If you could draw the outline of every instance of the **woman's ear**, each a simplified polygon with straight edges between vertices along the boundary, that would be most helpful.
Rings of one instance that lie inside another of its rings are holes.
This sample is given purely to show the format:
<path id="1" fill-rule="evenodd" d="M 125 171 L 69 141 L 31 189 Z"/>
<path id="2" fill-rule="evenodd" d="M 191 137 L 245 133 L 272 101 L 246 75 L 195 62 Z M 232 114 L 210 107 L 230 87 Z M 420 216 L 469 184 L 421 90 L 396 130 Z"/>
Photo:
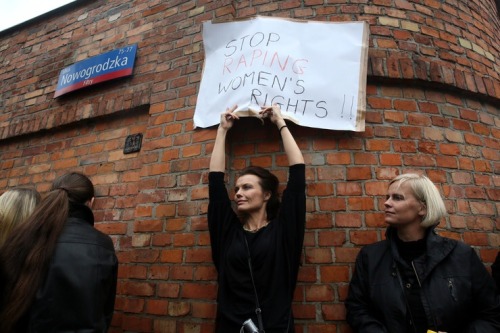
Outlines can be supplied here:
<path id="1" fill-rule="evenodd" d="M 427 214 L 427 207 L 425 203 L 421 203 L 421 205 L 420 209 L 418 213 L 420 216 L 424 216 L 424 218 Z"/>
<path id="2" fill-rule="evenodd" d="M 86 202 L 86 205 L 90 208 L 94 207 L 93 206 L 95 197 L 92 197 L 91 199 Z"/>
<path id="3" fill-rule="evenodd" d="M 268 201 L 271 197 L 271 192 L 267 191 L 266 193 L 265 191 L 264 197 L 264 201 Z"/>

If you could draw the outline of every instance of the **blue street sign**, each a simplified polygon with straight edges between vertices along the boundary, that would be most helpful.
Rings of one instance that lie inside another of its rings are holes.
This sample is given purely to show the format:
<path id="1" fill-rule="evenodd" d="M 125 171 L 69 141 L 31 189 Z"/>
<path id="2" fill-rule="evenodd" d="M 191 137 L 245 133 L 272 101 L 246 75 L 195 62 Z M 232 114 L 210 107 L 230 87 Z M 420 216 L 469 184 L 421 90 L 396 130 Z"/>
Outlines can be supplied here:
<path id="1" fill-rule="evenodd" d="M 127 46 L 81 61 L 63 69 L 60 73 L 57 87 L 54 96 L 54 98 L 73 91 L 102 82 L 126 76 L 132 75 L 137 48 L 137 44 Z"/>

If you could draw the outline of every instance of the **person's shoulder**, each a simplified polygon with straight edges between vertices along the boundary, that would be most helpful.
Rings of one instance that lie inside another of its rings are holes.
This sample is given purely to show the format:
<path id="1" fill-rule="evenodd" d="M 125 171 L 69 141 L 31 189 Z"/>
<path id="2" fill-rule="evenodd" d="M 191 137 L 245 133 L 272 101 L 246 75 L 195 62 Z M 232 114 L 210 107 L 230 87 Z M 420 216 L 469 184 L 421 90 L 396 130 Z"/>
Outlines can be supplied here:
<path id="1" fill-rule="evenodd" d="M 475 253 L 475 251 L 471 246 L 464 242 L 463 241 L 452 238 L 442 236 L 438 236 L 440 240 L 443 245 L 441 245 L 441 251 L 448 252 L 456 256 L 463 256 L 464 259 L 466 255 L 469 255 Z"/>
<path id="2" fill-rule="evenodd" d="M 391 257 L 389 242 L 386 240 L 381 240 L 364 246 L 361 248 L 357 256 L 357 262 L 368 266 L 377 265 L 383 262 L 387 263 L 387 258 Z"/>
<path id="3" fill-rule="evenodd" d="M 449 246 L 454 247 L 459 243 L 462 241 L 452 238 L 441 235 L 440 231 L 435 228 L 433 228 L 429 233 L 427 237 L 432 245 L 435 246 L 441 246 L 445 245 Z"/>
<path id="4" fill-rule="evenodd" d="M 97 229 L 93 226 L 87 222 L 83 220 L 75 218 L 70 218 L 67 223 L 67 225 L 60 237 L 58 241 L 60 243 L 72 243 L 91 244 L 105 248 L 109 250 L 114 250 L 114 246 L 111 237 L 103 232 Z"/>
<path id="5" fill-rule="evenodd" d="M 438 240 L 455 251 L 466 252 L 473 250 L 471 246 L 462 241 L 456 239 L 443 236 L 439 235 L 439 233 L 435 232 L 436 235 Z"/>
<path id="6" fill-rule="evenodd" d="M 98 244 L 109 249 L 114 251 L 114 247 L 113 242 L 110 236 L 99 230 L 94 227 L 92 229 Z"/>
<path id="7" fill-rule="evenodd" d="M 497 255 L 493 264 L 496 267 L 500 269 L 500 250 L 497 254 Z"/>

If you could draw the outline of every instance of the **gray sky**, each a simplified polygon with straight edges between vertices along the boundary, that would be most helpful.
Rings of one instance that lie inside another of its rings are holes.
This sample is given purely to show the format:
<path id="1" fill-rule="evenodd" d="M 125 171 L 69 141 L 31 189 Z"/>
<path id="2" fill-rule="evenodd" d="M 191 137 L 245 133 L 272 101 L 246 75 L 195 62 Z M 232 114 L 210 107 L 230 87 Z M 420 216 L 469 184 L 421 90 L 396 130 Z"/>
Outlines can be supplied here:
<path id="1" fill-rule="evenodd" d="M 38 16 L 71 2 L 76 0 L 0 0 L 0 31 L 4 30 L 8 28 Z"/>

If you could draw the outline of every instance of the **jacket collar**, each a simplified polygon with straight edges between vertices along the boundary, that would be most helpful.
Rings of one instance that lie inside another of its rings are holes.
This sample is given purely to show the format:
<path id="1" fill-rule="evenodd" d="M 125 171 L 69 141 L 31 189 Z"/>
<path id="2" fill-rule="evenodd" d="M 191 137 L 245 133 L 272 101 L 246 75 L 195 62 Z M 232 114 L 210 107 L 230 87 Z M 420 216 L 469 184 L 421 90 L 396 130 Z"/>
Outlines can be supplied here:
<path id="1" fill-rule="evenodd" d="M 457 242 L 451 239 L 442 237 L 437 234 L 435 227 L 431 227 L 426 233 L 426 251 L 424 255 L 416 259 L 413 263 L 419 275 L 419 278 L 423 281 L 441 261 L 445 259 L 454 248 L 456 246 Z M 395 237 L 397 237 L 397 230 L 393 227 L 388 227 L 386 231 L 386 237 L 388 241 L 392 255 L 395 261 L 401 264 L 403 261 L 400 256 L 396 244 Z"/>
<path id="2" fill-rule="evenodd" d="M 83 204 L 76 203 L 70 202 L 69 207 L 69 216 L 70 218 L 74 218 L 81 219 L 85 221 L 89 224 L 93 226 L 94 224 L 94 216 L 92 210 L 87 206 Z"/>

